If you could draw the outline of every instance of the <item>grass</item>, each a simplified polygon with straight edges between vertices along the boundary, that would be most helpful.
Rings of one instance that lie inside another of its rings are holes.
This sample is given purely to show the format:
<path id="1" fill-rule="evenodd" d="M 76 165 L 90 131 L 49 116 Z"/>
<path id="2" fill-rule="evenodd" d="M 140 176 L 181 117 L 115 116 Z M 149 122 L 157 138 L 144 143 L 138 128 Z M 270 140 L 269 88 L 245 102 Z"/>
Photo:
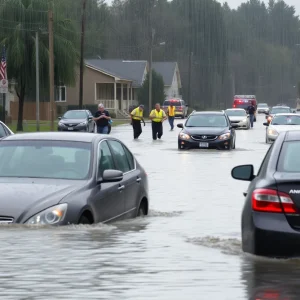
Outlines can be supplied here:
<path id="1" fill-rule="evenodd" d="M 23 132 L 36 132 L 36 122 L 35 120 L 31 120 L 29 121 L 24 121 L 23 124 Z M 51 131 L 51 125 L 49 121 L 40 121 L 40 132 L 47 132 Z M 119 125 L 128 124 L 130 123 L 130 120 L 124 120 L 114 119 L 112 125 L 114 127 Z M 18 132 L 16 131 L 17 125 L 17 121 L 13 121 L 12 124 L 8 124 L 7 126 L 14 132 Z M 57 131 L 57 121 L 55 121 L 54 124 L 54 131 Z"/>

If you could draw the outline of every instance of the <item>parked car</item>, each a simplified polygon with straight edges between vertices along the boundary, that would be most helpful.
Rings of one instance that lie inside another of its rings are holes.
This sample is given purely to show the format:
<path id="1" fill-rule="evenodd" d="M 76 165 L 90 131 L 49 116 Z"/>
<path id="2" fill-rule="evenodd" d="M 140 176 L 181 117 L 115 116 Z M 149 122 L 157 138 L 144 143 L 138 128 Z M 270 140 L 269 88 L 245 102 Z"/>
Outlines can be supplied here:
<path id="1" fill-rule="evenodd" d="M 266 131 L 266 143 L 274 142 L 275 140 L 278 136 L 280 132 L 287 131 L 296 130 L 300 130 L 300 116 L 296 114 L 290 114 L 292 113 L 288 114 L 278 114 L 274 115 L 274 116 L 270 123 L 266 122 L 262 124 L 266 126 L 267 126 Z"/>
<path id="2" fill-rule="evenodd" d="M 91 112 L 88 110 L 68 110 L 63 116 L 58 118 L 59 119 L 58 126 L 58 131 L 78 131 L 91 132 L 95 132 L 95 121 L 93 120 L 93 116 Z"/>
<path id="3" fill-rule="evenodd" d="M 244 252 L 262 256 L 279 257 L 300 256 L 300 162 L 299 158 L 300 148 L 300 131 L 288 131 L 280 133 L 276 140 L 270 147 L 256 175 L 254 174 L 254 165 L 241 165 L 233 168 L 231 174 L 233 178 L 239 180 L 250 181 L 247 192 L 244 193 L 245 197 L 245 202 L 242 214 L 242 247 Z"/>
<path id="4" fill-rule="evenodd" d="M 49 225 L 88 224 L 126 219 L 148 214 L 149 204 L 147 175 L 128 148 L 119 140 L 104 135 L 80 133 L 69 134 L 65 132 L 44 132 L 42 133 L 29 133 L 12 135 L 3 139 L 0 144 L 0 151 L 1 155 L 0 166 L 1 211 L 0 223 L 43 224 Z"/>
<path id="5" fill-rule="evenodd" d="M 267 103 L 258 103 L 257 108 L 257 112 L 260 113 L 269 113 L 270 108 L 269 107 Z"/>
<path id="6" fill-rule="evenodd" d="M 250 127 L 250 118 L 246 111 L 243 109 L 228 109 L 225 111 L 232 125 L 233 124 L 237 124 L 239 129 L 240 128 L 249 129 Z"/>
<path id="7" fill-rule="evenodd" d="M 224 111 L 212 111 L 210 112 L 193 112 L 188 118 L 185 124 L 178 124 L 177 127 L 182 129 L 178 136 L 178 149 L 203 148 L 213 148 L 221 150 L 224 149 L 230 150 L 235 148 L 236 135 L 234 128 L 238 127 L 237 123 L 232 125 L 227 115 Z"/>
<path id="8" fill-rule="evenodd" d="M 286 106 L 274 106 L 274 108 L 273 106 L 267 114 L 266 112 L 266 118 L 268 123 L 270 123 L 272 119 L 275 114 L 284 113 L 293 113 L 292 109 L 290 107 Z"/>
<path id="9" fill-rule="evenodd" d="M 175 106 L 175 117 L 180 117 L 183 119 L 188 116 L 188 106 L 185 102 L 184 100 L 178 99 L 168 99 L 170 100 L 165 100 L 163 104 L 162 109 L 166 112 L 171 103 Z"/>
<path id="10" fill-rule="evenodd" d="M 0 122 L 0 139 L 1 139 L 7 136 L 15 134 L 1 121 Z"/>

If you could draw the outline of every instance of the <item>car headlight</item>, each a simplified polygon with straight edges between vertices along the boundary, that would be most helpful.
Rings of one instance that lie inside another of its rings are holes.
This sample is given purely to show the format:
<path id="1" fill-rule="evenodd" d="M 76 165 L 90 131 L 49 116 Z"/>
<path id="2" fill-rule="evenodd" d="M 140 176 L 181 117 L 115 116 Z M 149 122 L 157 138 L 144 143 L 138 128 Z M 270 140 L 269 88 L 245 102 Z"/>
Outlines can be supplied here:
<path id="1" fill-rule="evenodd" d="M 246 118 L 241 121 L 243 122 L 247 122 L 247 118 Z"/>
<path id="2" fill-rule="evenodd" d="M 231 134 L 229 133 L 224 133 L 226 134 L 222 134 L 221 137 L 220 135 L 218 139 L 223 140 L 229 139 L 231 136 Z"/>
<path id="3" fill-rule="evenodd" d="M 79 124 L 80 125 L 87 125 L 87 122 L 86 121 Z"/>
<path id="4" fill-rule="evenodd" d="M 268 135 L 273 135 L 277 136 L 278 134 L 278 132 L 274 129 L 268 129 Z"/>
<path id="5" fill-rule="evenodd" d="M 57 223 L 63 220 L 65 216 L 67 209 L 67 205 L 68 204 L 64 203 L 49 208 L 35 215 L 25 222 L 25 224 L 32 225 L 52 225 Z"/>
<path id="6" fill-rule="evenodd" d="M 190 135 L 189 135 L 185 133 L 180 133 L 179 135 L 180 139 L 182 139 L 186 140 L 190 139 Z"/>
<path id="7" fill-rule="evenodd" d="M 59 122 L 58 125 L 61 126 L 65 126 L 65 124 L 61 122 Z"/>

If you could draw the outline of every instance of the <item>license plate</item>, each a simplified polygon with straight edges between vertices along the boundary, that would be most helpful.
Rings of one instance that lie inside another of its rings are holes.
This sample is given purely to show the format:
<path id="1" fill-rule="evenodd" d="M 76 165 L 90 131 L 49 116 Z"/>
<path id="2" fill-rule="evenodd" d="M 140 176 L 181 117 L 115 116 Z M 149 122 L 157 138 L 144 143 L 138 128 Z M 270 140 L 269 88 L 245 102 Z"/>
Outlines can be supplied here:
<path id="1" fill-rule="evenodd" d="M 199 145 L 200 148 L 208 148 L 209 147 L 209 143 L 207 143 L 201 142 Z"/>
<path id="2" fill-rule="evenodd" d="M 68 130 L 73 130 L 73 128 L 71 127 L 69 127 Z"/>

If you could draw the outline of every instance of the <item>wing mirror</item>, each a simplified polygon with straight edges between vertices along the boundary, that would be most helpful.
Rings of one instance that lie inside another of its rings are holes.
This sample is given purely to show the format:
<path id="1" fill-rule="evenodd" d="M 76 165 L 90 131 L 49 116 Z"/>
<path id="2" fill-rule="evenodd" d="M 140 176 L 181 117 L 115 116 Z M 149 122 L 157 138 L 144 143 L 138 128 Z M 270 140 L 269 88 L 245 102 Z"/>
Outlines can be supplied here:
<path id="1" fill-rule="evenodd" d="M 239 180 L 247 181 L 251 181 L 255 178 L 254 171 L 254 166 L 252 165 L 239 165 L 241 166 L 234 167 L 231 172 L 232 179 L 233 178 Z"/>
<path id="2" fill-rule="evenodd" d="M 263 125 L 265 126 L 269 126 L 269 123 L 268 122 L 264 122 Z"/>
<path id="3" fill-rule="evenodd" d="M 123 178 L 123 172 L 119 170 L 115 170 L 109 169 L 110 170 L 105 170 L 102 175 L 102 176 L 98 178 L 97 182 L 99 183 L 112 182 L 117 182 L 122 180 Z"/>
<path id="4" fill-rule="evenodd" d="M 178 129 L 179 128 L 182 128 L 183 130 L 183 125 L 184 124 L 181 123 L 177 124 Z"/>
<path id="5" fill-rule="evenodd" d="M 93 118 L 94 117 L 90 116 L 88 118 L 89 121 L 93 120 Z"/>
<path id="6" fill-rule="evenodd" d="M 63 118 L 59 117 L 58 116 L 58 120 L 61 120 Z"/>

